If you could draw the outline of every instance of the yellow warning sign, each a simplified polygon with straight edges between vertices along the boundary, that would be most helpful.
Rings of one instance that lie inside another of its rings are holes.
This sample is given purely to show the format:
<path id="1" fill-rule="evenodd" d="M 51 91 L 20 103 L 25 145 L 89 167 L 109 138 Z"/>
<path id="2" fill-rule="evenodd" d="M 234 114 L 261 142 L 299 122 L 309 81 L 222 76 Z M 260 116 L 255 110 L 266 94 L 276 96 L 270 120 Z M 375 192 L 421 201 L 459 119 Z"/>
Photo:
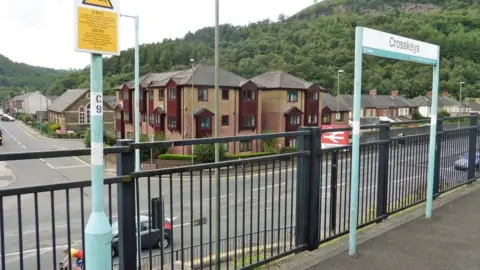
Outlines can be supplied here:
<path id="1" fill-rule="evenodd" d="M 105 54 L 118 54 L 119 49 L 118 44 L 118 14 L 114 12 L 104 11 L 82 7 L 77 7 L 77 50 L 82 51 Z M 85 2 L 90 0 L 84 0 Z M 96 0 L 98 3 L 100 0 Z"/>
<path id="2" fill-rule="evenodd" d="M 81 4 L 88 5 L 105 8 L 112 9 L 114 9 L 113 4 L 112 6 L 111 0 L 83 0 Z"/>

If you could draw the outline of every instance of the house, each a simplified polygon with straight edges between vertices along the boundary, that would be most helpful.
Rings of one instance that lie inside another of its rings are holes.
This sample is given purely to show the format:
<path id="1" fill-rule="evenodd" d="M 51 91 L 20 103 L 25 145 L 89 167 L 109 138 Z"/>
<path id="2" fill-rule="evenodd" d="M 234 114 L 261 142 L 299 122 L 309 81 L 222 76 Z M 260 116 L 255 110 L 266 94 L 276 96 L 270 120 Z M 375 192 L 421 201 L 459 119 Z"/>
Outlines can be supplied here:
<path id="1" fill-rule="evenodd" d="M 141 126 L 141 133 L 150 137 L 163 131 L 169 140 L 180 140 L 213 136 L 215 116 L 215 86 L 214 66 L 199 65 L 191 69 L 172 72 L 146 74 L 140 78 L 140 89 L 141 93 L 139 106 Z M 249 80 L 223 69 L 219 69 L 219 80 L 220 94 L 218 119 L 220 123 L 219 136 L 236 136 L 260 134 L 261 120 L 258 116 L 260 109 L 260 104 L 257 98 L 258 86 Z M 131 81 L 117 87 L 116 126 L 117 138 L 134 138 L 134 110 L 133 106 L 135 82 Z M 253 151 L 260 151 L 260 143 L 256 141 L 230 142 L 226 146 L 229 153 L 241 153 Z M 194 151 L 191 146 L 170 147 L 170 153 L 190 154 Z"/>
<path id="2" fill-rule="evenodd" d="M 52 100 L 44 95 L 39 91 L 35 92 L 29 92 L 14 97 L 9 103 L 9 111 L 14 112 L 23 112 L 32 115 L 36 115 L 37 111 L 46 111 L 48 106 L 51 104 Z"/>
<path id="3" fill-rule="evenodd" d="M 462 108 L 461 104 L 457 101 L 448 97 L 448 92 L 443 91 L 442 95 L 439 95 L 438 100 L 438 112 L 443 111 L 447 112 L 453 116 L 463 112 L 466 113 L 466 108 Z M 424 117 L 430 117 L 431 111 L 432 92 L 429 91 L 426 96 L 419 96 L 414 98 L 409 101 L 418 107 L 418 112 Z"/>
<path id="4" fill-rule="evenodd" d="M 333 96 L 327 93 L 321 93 L 322 106 L 321 119 L 321 125 L 349 125 L 349 121 L 351 108 L 344 103 L 344 101 L 337 97 L 333 97 Z"/>
<path id="5" fill-rule="evenodd" d="M 376 90 L 370 90 L 368 96 L 365 96 L 365 98 L 368 102 L 376 107 L 376 116 L 380 118 L 380 120 L 384 121 L 397 122 L 407 121 L 411 120 L 410 115 L 411 111 L 417 107 L 407 99 L 399 94 L 399 90 L 392 90 L 390 95 L 378 95 Z"/>
<path id="6" fill-rule="evenodd" d="M 73 131 L 78 133 L 85 132 L 90 125 L 90 91 L 87 89 L 68 89 L 52 103 L 48 106 L 48 116 L 49 122 L 58 124 L 62 130 Z M 114 131 L 114 104 L 115 97 L 103 96 L 104 108 L 103 118 L 104 122 L 104 129 L 107 131 Z"/>
<path id="7" fill-rule="evenodd" d="M 472 113 L 478 113 L 476 114 L 480 113 L 480 104 L 475 102 L 465 102 L 463 103 L 466 108 L 469 108 L 469 112 Z"/>
<path id="8" fill-rule="evenodd" d="M 279 132 L 284 132 L 295 131 L 301 126 L 320 126 L 321 112 L 321 98 L 320 94 L 323 88 L 313 83 L 304 80 L 282 71 L 274 71 L 261 74 L 251 79 L 252 84 L 260 90 L 258 97 L 260 105 L 260 109 L 261 121 L 258 121 L 262 131 Z M 296 147 L 296 137 L 290 138 L 279 138 L 279 144 L 288 147 Z"/>
<path id="9" fill-rule="evenodd" d="M 25 97 L 33 93 L 23 93 L 25 94 L 18 95 L 13 98 L 9 101 L 9 110 L 11 113 L 22 112 L 23 112 L 23 106 Z"/>

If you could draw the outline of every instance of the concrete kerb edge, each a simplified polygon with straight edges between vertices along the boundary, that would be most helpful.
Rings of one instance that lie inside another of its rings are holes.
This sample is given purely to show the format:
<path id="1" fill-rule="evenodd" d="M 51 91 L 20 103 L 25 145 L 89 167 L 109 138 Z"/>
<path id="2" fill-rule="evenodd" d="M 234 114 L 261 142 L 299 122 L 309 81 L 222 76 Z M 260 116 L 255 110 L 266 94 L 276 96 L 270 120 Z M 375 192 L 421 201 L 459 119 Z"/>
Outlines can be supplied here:
<path id="1" fill-rule="evenodd" d="M 293 269 L 297 270 L 302 269 L 309 269 L 320 263 L 345 251 L 348 250 L 348 234 L 323 244 L 319 246 L 319 248 L 313 251 L 306 251 L 274 264 L 282 269 Z M 390 216 L 389 218 L 377 224 L 370 225 L 363 228 L 358 231 L 358 245 L 383 234 L 393 229 L 420 217 L 425 215 L 425 203 L 420 204 L 412 207 Z M 475 182 L 473 183 L 475 184 L 465 185 L 445 193 L 434 202 L 434 210 L 446 204 L 450 203 L 463 196 L 480 189 L 480 185 Z"/>

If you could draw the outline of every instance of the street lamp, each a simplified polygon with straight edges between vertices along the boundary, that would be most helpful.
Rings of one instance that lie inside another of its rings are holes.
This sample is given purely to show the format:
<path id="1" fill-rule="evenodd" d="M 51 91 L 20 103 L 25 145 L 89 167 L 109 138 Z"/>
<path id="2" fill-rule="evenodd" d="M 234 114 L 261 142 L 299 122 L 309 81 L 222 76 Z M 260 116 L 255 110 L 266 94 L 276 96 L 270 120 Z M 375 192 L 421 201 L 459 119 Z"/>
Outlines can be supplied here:
<path id="1" fill-rule="evenodd" d="M 135 21 L 135 49 L 134 53 L 135 55 L 134 59 L 135 87 L 134 110 L 135 116 L 134 121 L 135 139 L 135 143 L 140 143 L 140 120 L 139 101 L 140 97 L 139 82 L 139 16 L 134 16 L 121 14 L 120 16 L 136 20 Z M 140 227 L 141 226 L 137 225 L 137 232 L 136 236 L 137 240 L 136 242 L 137 248 L 137 268 L 140 268 L 141 254 L 141 234 Z M 135 148 L 135 171 L 138 172 L 140 171 L 140 150 Z M 140 213 L 138 210 L 136 220 L 137 224 L 141 223 L 140 222 Z M 139 210 L 138 206 L 136 209 Z"/>
<path id="2" fill-rule="evenodd" d="M 192 119 L 191 130 L 191 137 L 193 140 L 194 122 L 194 99 L 194 79 L 195 71 L 194 67 L 195 63 L 195 60 L 192 58 L 190 61 L 192 65 L 192 76 L 191 95 L 191 112 L 192 116 L 191 121 Z M 191 163 L 193 166 L 194 162 L 194 145 L 192 145 L 191 148 Z"/>
<path id="3" fill-rule="evenodd" d="M 337 103 L 336 105 L 337 109 L 336 116 L 336 120 L 337 122 L 340 118 L 339 115 L 339 111 L 338 106 L 339 108 L 338 101 L 338 100 L 340 92 L 340 73 L 344 73 L 344 69 L 343 71 L 342 69 L 337 71 L 337 94 L 336 103 Z"/>
<path id="4" fill-rule="evenodd" d="M 459 114 L 462 110 L 461 108 L 463 107 L 462 104 L 463 106 L 462 101 L 462 86 L 466 83 L 462 81 L 461 83 L 460 81 L 459 97 Z M 460 118 L 458 121 L 458 128 L 460 128 Z"/>

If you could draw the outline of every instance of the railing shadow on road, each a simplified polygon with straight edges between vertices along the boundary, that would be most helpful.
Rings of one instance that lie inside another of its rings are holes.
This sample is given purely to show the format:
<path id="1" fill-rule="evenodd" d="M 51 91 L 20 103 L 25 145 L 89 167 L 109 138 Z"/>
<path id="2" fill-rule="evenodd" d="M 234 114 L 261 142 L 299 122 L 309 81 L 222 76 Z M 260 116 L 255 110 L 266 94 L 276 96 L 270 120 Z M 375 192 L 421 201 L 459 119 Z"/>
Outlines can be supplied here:
<path id="1" fill-rule="evenodd" d="M 143 248 L 141 264 L 150 269 L 167 269 L 177 267 L 207 268 L 217 263 L 230 268 L 256 267 L 304 250 L 315 249 L 321 244 L 348 233 L 349 223 L 351 168 L 351 146 L 321 149 L 320 139 L 323 129 L 307 126 L 294 132 L 232 137 L 161 142 L 135 143 L 122 139 L 117 146 L 104 149 L 105 154 L 117 154 L 117 177 L 105 178 L 105 198 L 104 207 L 111 224 L 118 222 L 118 253 L 124 254 L 115 259 L 115 265 L 126 270 L 136 266 L 136 238 L 135 219 L 142 229 L 141 243 Z M 86 181 L 6 189 L 0 190 L 0 243 L 1 269 L 53 269 L 62 258 L 58 248 L 66 244 L 84 249 L 84 229 L 90 210 L 89 198 L 91 181 Z M 425 201 L 429 137 L 425 134 L 391 138 L 392 122 L 363 128 L 379 130 L 379 140 L 361 144 L 358 225 L 362 227 L 381 221 L 394 213 Z M 295 152 L 197 165 L 137 172 L 133 170 L 135 149 L 146 149 L 163 146 L 178 147 L 191 145 L 250 141 L 252 145 L 260 145 L 262 140 L 275 139 L 297 144 Z M 437 125 L 437 154 L 435 160 L 435 196 L 475 180 L 479 175 L 477 153 L 479 136 L 476 116 L 470 116 L 471 126 L 448 130 L 442 130 L 442 118 Z M 0 154 L 0 161 L 5 161 L 89 155 L 90 149 L 67 150 Z M 216 181 L 215 169 L 229 172 L 220 175 L 220 181 Z M 158 207 L 158 201 L 163 201 L 163 207 Z"/>

